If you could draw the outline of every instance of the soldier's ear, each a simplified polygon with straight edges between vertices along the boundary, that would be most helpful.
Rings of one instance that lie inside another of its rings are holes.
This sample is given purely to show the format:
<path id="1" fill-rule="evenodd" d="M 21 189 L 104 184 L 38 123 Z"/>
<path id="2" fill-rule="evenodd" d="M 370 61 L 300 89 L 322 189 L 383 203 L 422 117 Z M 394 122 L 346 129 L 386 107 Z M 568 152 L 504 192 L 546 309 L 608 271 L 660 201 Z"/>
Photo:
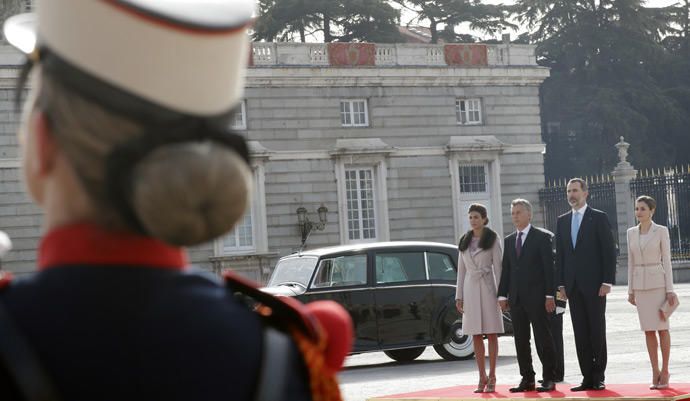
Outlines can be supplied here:
<path id="1" fill-rule="evenodd" d="M 57 144 L 54 136 L 52 132 L 50 122 L 48 117 L 43 111 L 37 110 L 32 113 L 31 119 L 32 119 L 31 125 L 33 132 L 29 135 L 34 135 L 35 145 L 34 153 L 35 159 L 34 163 L 35 171 L 39 176 L 44 176 L 50 173 L 55 166 L 58 150 Z"/>

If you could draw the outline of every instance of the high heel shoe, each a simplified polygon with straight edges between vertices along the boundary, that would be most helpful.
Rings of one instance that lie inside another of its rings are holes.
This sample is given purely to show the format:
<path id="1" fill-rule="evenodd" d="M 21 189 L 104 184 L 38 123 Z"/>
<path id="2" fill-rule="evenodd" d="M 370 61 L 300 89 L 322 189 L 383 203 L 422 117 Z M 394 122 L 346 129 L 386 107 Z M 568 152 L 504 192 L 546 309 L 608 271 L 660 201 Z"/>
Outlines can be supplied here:
<path id="1" fill-rule="evenodd" d="M 656 389 L 665 389 L 669 388 L 670 374 L 671 373 L 667 373 L 665 376 L 662 372 L 659 377 L 659 381 L 656 387 Z"/>
<path id="2" fill-rule="evenodd" d="M 482 377 L 484 378 L 480 378 L 477 388 L 474 392 L 475 393 L 483 393 L 488 383 L 488 378 L 486 377 Z"/>
<path id="3" fill-rule="evenodd" d="M 492 393 L 495 392 L 496 378 L 497 377 L 489 377 L 487 383 L 486 387 L 484 392 L 488 393 Z"/>
<path id="4" fill-rule="evenodd" d="M 657 374 L 653 374 L 652 383 L 649 387 L 649 389 L 657 389 L 657 387 L 659 383 L 660 373 L 655 373 Z"/>

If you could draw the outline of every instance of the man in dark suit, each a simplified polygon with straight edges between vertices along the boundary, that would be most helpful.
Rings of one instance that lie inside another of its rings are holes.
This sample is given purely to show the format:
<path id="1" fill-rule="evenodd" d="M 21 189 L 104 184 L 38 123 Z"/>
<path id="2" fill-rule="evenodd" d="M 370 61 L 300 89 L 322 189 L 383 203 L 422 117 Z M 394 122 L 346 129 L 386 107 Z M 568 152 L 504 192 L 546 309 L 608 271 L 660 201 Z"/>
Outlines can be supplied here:
<path id="1" fill-rule="evenodd" d="M 556 234 L 556 263 L 561 297 L 569 300 L 578 360 L 583 379 L 580 385 L 573 387 L 571 391 L 604 390 L 605 371 L 607 360 L 605 315 L 606 297 L 610 291 L 615 278 L 616 259 L 614 242 L 609 221 L 605 213 L 587 206 L 586 200 L 588 195 L 587 184 L 581 178 L 572 178 L 567 185 L 567 198 L 572 210 L 558 218 Z"/>
<path id="2" fill-rule="evenodd" d="M 513 222 L 518 230 L 505 238 L 501 277 L 498 292 L 499 305 L 503 311 L 510 309 L 514 332 L 514 338 L 520 371 L 522 379 L 518 386 L 510 389 L 511 393 L 535 390 L 535 374 L 532 363 L 530 340 L 530 329 L 534 331 L 536 349 L 543 367 L 543 381 L 537 391 L 543 392 L 555 390 L 556 353 L 550 326 L 550 315 L 555 309 L 554 295 L 556 291 L 552 249 L 552 233 L 531 225 L 532 209 L 530 202 L 523 199 L 516 199 L 511 202 L 511 213 Z"/>

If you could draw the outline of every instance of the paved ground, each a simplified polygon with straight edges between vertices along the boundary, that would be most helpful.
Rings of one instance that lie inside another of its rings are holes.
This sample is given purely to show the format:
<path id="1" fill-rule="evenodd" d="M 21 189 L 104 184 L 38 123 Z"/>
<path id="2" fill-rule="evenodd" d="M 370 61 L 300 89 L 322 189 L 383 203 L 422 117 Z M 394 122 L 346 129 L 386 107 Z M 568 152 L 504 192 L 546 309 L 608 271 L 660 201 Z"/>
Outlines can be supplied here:
<path id="1" fill-rule="evenodd" d="M 474 360 L 454 362 L 445 362 L 429 346 L 423 355 L 412 363 L 402 364 L 394 362 L 380 352 L 353 356 L 346 361 L 346 368 L 339 376 L 345 401 L 363 401 L 370 397 L 464 384 L 475 384 L 478 378 Z M 607 333 L 609 361 L 606 374 L 608 383 L 647 383 L 651 376 L 643 333 L 639 329 L 638 319 L 634 307 L 627 303 L 627 287 L 617 286 L 609 296 L 607 307 Z M 677 284 L 676 289 L 681 305 L 671 318 L 672 345 L 670 370 L 672 382 L 690 383 L 690 284 Z M 497 370 L 497 379 L 500 384 L 517 384 L 519 377 L 515 350 L 512 337 L 501 337 L 499 341 L 499 358 Z M 571 383 L 581 382 L 570 320 L 566 312 L 564 323 L 565 361 L 565 381 Z M 533 359 L 538 364 L 538 358 L 533 351 Z M 535 371 L 540 372 L 542 368 L 537 364 Z"/>

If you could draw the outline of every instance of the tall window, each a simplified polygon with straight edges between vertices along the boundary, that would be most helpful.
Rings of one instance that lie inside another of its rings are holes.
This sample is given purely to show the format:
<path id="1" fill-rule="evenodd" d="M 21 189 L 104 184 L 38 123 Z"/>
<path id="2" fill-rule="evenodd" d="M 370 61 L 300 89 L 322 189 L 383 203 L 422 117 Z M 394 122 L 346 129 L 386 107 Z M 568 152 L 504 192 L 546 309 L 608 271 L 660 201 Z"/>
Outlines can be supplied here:
<path id="1" fill-rule="evenodd" d="M 232 117 L 231 122 L 231 128 L 235 130 L 247 130 L 246 107 L 246 101 L 243 100 L 240 105 L 238 105 Z"/>
<path id="2" fill-rule="evenodd" d="M 486 176 L 485 165 L 459 165 L 459 184 L 460 192 L 465 194 L 472 193 L 483 193 L 487 192 L 487 180 Z"/>
<path id="3" fill-rule="evenodd" d="M 449 144 L 449 164 L 453 197 L 453 208 L 455 236 L 459 238 L 470 229 L 468 219 L 468 209 L 472 203 L 480 203 L 487 207 L 488 216 L 491 228 L 498 233 L 502 233 L 501 165 L 499 157 L 504 145 L 495 136 L 487 135 L 485 136 L 461 136 L 451 137 Z M 491 144 L 491 148 L 484 150 L 475 148 L 478 143 Z"/>
<path id="4" fill-rule="evenodd" d="M 267 231 L 265 197 L 265 172 L 263 161 L 259 158 L 252 158 L 253 180 L 253 188 L 252 201 L 244 215 L 236 225 L 233 230 L 224 236 L 219 238 L 215 241 L 214 251 L 216 256 L 228 256 L 254 254 L 259 254 L 267 252 Z"/>
<path id="5" fill-rule="evenodd" d="M 485 164 L 460 164 L 458 167 L 458 181 L 459 197 L 460 225 L 462 229 L 461 233 L 467 232 L 470 228 L 467 218 L 467 210 L 472 203 L 479 203 L 487 207 L 488 217 L 492 221 L 492 206 L 491 193 L 488 176 L 488 166 Z"/>
<path id="6" fill-rule="evenodd" d="M 482 124 L 481 101 L 477 98 L 473 99 L 456 99 L 456 115 L 458 124 L 465 125 L 475 125 Z"/>
<path id="7" fill-rule="evenodd" d="M 374 182 L 374 172 L 373 168 L 345 169 L 345 182 L 347 209 L 348 240 L 371 240 L 377 238 Z"/>
<path id="8" fill-rule="evenodd" d="M 242 220 L 237 224 L 233 230 L 223 238 L 222 253 L 229 254 L 241 251 L 249 251 L 255 249 L 254 232 L 254 220 L 252 216 L 252 206 L 245 214 Z"/>
<path id="9" fill-rule="evenodd" d="M 341 125 L 345 127 L 364 127 L 369 125 L 368 119 L 367 102 L 366 100 L 358 99 L 351 99 L 347 100 L 341 100 L 340 105 L 341 121 Z"/>

